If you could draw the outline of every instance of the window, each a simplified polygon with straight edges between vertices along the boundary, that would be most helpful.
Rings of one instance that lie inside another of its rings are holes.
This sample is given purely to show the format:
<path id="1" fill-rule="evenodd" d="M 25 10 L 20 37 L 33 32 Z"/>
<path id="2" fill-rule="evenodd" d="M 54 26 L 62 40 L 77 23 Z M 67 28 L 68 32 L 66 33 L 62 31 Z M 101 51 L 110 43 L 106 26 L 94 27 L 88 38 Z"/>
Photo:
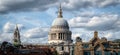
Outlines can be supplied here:
<path id="1" fill-rule="evenodd" d="M 96 51 L 94 52 L 95 54 L 93 55 L 102 55 L 102 52 L 100 51 Z"/>
<path id="2" fill-rule="evenodd" d="M 86 51 L 85 50 L 84 55 L 90 55 L 91 54 L 90 51 Z"/>
<path id="3" fill-rule="evenodd" d="M 64 46 L 63 47 L 62 45 L 61 50 L 64 50 Z"/>
<path id="4" fill-rule="evenodd" d="M 89 48 L 89 44 L 83 44 L 84 49 L 85 48 Z"/>
<path id="5" fill-rule="evenodd" d="M 109 46 L 109 44 L 107 43 L 105 43 L 103 44 L 105 48 L 108 48 Z"/>
<path id="6" fill-rule="evenodd" d="M 118 55 L 120 55 L 120 51 L 118 51 Z"/>
<path id="7" fill-rule="evenodd" d="M 107 55 L 111 55 L 111 52 L 109 51 L 104 51 L 104 54 Z"/>

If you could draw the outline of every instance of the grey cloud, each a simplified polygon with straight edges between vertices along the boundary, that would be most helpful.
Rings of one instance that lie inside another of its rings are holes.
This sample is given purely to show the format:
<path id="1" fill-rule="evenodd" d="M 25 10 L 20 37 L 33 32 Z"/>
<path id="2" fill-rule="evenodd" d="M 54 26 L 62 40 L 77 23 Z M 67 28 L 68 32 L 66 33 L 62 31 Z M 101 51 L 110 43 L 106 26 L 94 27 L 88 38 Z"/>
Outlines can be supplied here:
<path id="1" fill-rule="evenodd" d="M 1 9 L 0 7 L 0 13 L 5 13 L 12 12 L 25 11 L 34 11 L 45 10 L 51 6 L 52 5 L 56 3 L 58 1 L 56 0 L 51 0 L 53 1 L 47 0 L 0 0 L 0 5 Z"/>
<path id="2" fill-rule="evenodd" d="M 120 5 L 120 0 L 67 0 L 69 1 L 64 1 L 63 3 L 63 7 L 67 9 L 68 10 L 78 10 L 84 8 L 92 8 L 90 7 L 98 8 L 102 8 L 111 6 L 115 6 Z"/>
<path id="3" fill-rule="evenodd" d="M 46 10 L 51 7 L 54 6 L 56 6 L 57 5 L 58 7 L 58 3 L 61 3 L 57 0 L 0 0 L 0 11 L 1 15 L 3 13 L 13 12 L 26 11 L 41 11 Z M 62 7 L 68 11 L 69 10 L 79 10 L 85 8 L 85 9 L 88 8 L 102 8 L 112 6 L 119 6 L 120 4 L 120 0 L 63 0 L 62 2 L 61 0 L 62 6 Z"/>

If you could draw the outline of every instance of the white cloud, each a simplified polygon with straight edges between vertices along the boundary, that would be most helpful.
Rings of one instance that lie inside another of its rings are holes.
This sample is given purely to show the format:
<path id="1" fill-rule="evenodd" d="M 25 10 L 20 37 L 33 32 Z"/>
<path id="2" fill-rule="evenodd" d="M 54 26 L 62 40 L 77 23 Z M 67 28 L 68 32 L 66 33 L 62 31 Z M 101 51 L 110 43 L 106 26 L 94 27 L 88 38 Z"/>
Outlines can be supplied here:
<path id="1" fill-rule="evenodd" d="M 33 28 L 26 30 L 27 31 L 22 34 L 21 35 L 21 40 L 23 44 L 34 44 L 32 43 L 36 44 L 47 43 L 48 39 L 47 35 L 48 37 L 48 28 L 44 28 L 36 27 L 34 28 Z"/>
<path id="2" fill-rule="evenodd" d="M 119 16 L 117 15 L 102 15 L 100 16 L 95 16 L 91 18 L 91 19 L 87 24 L 87 29 L 96 30 L 109 30 L 113 29 L 111 30 L 118 29 L 117 27 L 119 26 L 115 24 L 120 21 L 118 20 L 119 18 Z"/>
<path id="3" fill-rule="evenodd" d="M 48 39 L 48 37 L 45 37 L 41 38 L 23 38 L 22 43 L 25 44 L 43 44 L 47 43 Z"/>
<path id="4" fill-rule="evenodd" d="M 12 42 L 13 38 L 13 33 L 6 33 L 2 32 L 4 33 L 0 33 L 0 42 L 6 41 L 11 42 Z"/>
<path id="5" fill-rule="evenodd" d="M 118 31 L 119 27 L 120 23 L 119 25 L 120 20 L 118 19 L 120 19 L 118 15 L 110 14 L 101 14 L 103 15 L 96 16 L 90 17 L 92 18 L 86 17 L 76 17 L 69 20 L 69 23 L 71 27 L 83 28 L 89 30 L 98 30 L 102 31 L 107 30 L 116 30 L 117 29 Z"/>
<path id="6" fill-rule="evenodd" d="M 78 16 L 80 17 L 75 17 L 69 20 L 70 27 L 73 27 L 71 28 L 72 32 L 72 37 L 75 41 L 76 36 L 80 36 L 81 37 L 83 41 L 88 41 L 93 37 L 93 33 L 90 33 L 96 30 L 99 32 L 99 38 L 104 37 L 108 38 L 108 40 L 120 39 L 119 35 L 120 33 L 120 29 L 119 31 L 120 27 L 120 23 L 118 22 L 120 22 L 120 18 L 119 15 L 115 14 L 102 14 L 102 15 L 90 17 L 84 17 Z"/>
<path id="7" fill-rule="evenodd" d="M 103 36 L 107 38 L 109 40 L 111 40 L 120 39 L 120 31 L 112 32 L 114 31 L 106 31 L 109 33 L 105 33 Z"/>
<path id="8" fill-rule="evenodd" d="M 110 24 L 114 24 L 114 21 L 115 23 L 118 19 L 118 15 L 103 15 L 101 16 L 96 16 L 92 17 L 90 21 L 89 21 L 87 25 L 89 26 L 93 26 L 102 24 L 102 25 L 107 23 L 107 25 L 109 21 Z M 111 22 L 113 23 L 110 23 Z"/>
<path id="9" fill-rule="evenodd" d="M 104 35 L 104 37 L 109 38 L 113 37 L 113 33 L 108 33 Z"/>
<path id="10" fill-rule="evenodd" d="M 72 34 L 72 39 L 75 40 L 77 38 L 75 37 L 80 37 L 81 36 L 80 33 L 75 33 L 77 34 Z"/>
<path id="11" fill-rule="evenodd" d="M 70 27 L 84 27 L 89 20 L 88 18 L 82 17 L 76 17 L 74 18 L 73 18 L 68 21 L 70 25 Z"/>
<path id="12" fill-rule="evenodd" d="M 15 28 L 16 24 L 10 22 L 6 22 L 4 26 L 3 25 L 3 29 L 1 33 L 0 34 L 0 39 L 1 37 L 0 42 L 6 41 L 11 42 L 13 41 L 13 35 Z M 23 29 L 23 25 L 22 24 L 18 24 L 18 28 L 21 29 Z"/>
<path id="13" fill-rule="evenodd" d="M 29 30 L 25 29 L 26 32 L 20 32 L 21 40 L 23 44 L 27 43 L 31 43 L 29 44 L 34 43 L 34 44 L 41 43 L 46 43 L 47 41 L 48 36 L 47 38 L 48 33 L 47 35 L 48 31 L 48 28 L 43 28 L 35 27 L 37 28 L 27 29 Z M 11 42 L 13 41 L 13 36 L 14 38 L 13 34 L 15 29 L 15 25 L 17 25 L 10 22 L 8 22 L 4 25 L 3 30 L 4 31 L 0 33 L 0 38 L 1 36 L 0 42 L 6 41 Z M 24 30 L 22 29 L 23 25 L 22 24 L 18 24 L 19 29 Z"/>
<path id="14" fill-rule="evenodd" d="M 24 33 L 24 37 L 31 38 L 40 38 L 47 37 L 48 30 L 44 28 L 42 28 L 36 27 L 38 28 L 33 28 L 28 30 Z"/>
<path id="15" fill-rule="evenodd" d="M 3 27 L 3 32 L 13 32 L 15 30 L 16 24 L 9 22 L 7 22 Z M 17 24 L 19 29 L 21 29 L 25 27 L 21 24 Z"/>
<path id="16" fill-rule="evenodd" d="M 96 15 L 97 15 L 95 10 L 85 10 L 81 12 L 80 11 L 79 16 L 87 17 L 90 17 Z"/>
<path id="17" fill-rule="evenodd" d="M 15 25 L 10 23 L 10 22 L 8 22 L 4 25 L 3 30 L 5 32 L 9 32 L 13 31 L 15 26 L 13 26 Z"/>

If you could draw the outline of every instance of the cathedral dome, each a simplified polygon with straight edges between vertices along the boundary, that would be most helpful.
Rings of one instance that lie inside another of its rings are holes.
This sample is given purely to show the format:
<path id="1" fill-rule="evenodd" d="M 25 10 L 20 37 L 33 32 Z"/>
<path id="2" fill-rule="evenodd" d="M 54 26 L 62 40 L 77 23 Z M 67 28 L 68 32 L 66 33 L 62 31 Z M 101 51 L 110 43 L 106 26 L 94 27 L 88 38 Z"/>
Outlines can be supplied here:
<path id="1" fill-rule="evenodd" d="M 64 19 L 63 19 L 61 5 L 58 12 L 58 14 L 57 18 L 53 21 L 52 26 L 53 27 L 57 26 L 62 27 L 69 27 L 68 22 Z"/>
<path id="2" fill-rule="evenodd" d="M 53 21 L 52 26 L 68 26 L 68 23 L 65 19 L 61 18 L 57 18 Z"/>
<path id="3" fill-rule="evenodd" d="M 64 19 L 62 15 L 62 10 L 60 5 L 57 18 L 53 20 L 53 21 L 52 25 L 48 34 L 49 38 L 48 39 L 48 43 L 53 44 L 58 44 L 65 43 L 63 44 L 68 43 L 72 43 L 71 36 L 72 33 L 71 32 L 69 29 L 69 25 L 67 21 L 67 20 Z"/>

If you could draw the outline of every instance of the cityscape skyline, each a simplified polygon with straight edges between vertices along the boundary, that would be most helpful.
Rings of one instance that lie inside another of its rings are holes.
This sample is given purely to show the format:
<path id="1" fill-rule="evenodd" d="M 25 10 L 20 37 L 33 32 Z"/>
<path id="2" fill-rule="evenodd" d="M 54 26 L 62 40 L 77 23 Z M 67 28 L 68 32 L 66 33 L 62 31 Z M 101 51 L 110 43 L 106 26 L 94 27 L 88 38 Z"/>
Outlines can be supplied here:
<path id="1" fill-rule="evenodd" d="M 48 32 L 51 26 L 54 19 L 56 19 L 57 15 L 57 13 L 59 5 L 60 2 L 55 0 L 50 1 L 48 0 L 42 1 L 44 0 L 38 0 L 40 1 L 34 0 L 18 0 L 16 1 L 12 0 L 8 1 L 10 0 L 3 1 L 5 0 L 0 0 L 1 4 L 0 2 L 1 9 L 0 7 L 0 38 L 1 36 L 0 42 L 7 41 L 12 42 L 13 37 L 13 33 L 15 29 L 15 25 L 18 24 L 18 27 L 20 31 L 21 39 L 22 43 L 47 43 L 48 39 Z M 80 0 L 69 0 L 67 1 L 61 1 L 61 3 L 63 10 L 63 18 L 67 20 L 69 24 L 70 29 L 72 32 L 72 39 L 75 40 L 75 37 L 80 36 L 83 40 L 84 41 L 89 41 L 93 36 L 93 31 L 97 30 L 100 34 L 99 37 L 105 37 L 109 40 L 120 39 L 120 19 L 120 10 L 119 12 L 120 6 L 120 1 L 118 0 L 114 0 L 106 1 L 108 0 L 103 1 L 93 0 L 94 1 L 87 0 L 83 1 L 85 0 L 78 1 Z"/>

